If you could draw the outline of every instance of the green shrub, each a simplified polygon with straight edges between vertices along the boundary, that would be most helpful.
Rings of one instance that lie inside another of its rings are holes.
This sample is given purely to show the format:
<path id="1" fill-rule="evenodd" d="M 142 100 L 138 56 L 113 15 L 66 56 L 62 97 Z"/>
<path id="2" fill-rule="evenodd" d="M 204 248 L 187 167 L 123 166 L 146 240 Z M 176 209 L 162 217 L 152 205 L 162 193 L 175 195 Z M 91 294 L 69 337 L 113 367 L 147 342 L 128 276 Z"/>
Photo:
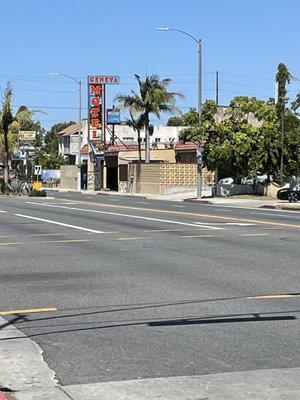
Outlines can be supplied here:
<path id="1" fill-rule="evenodd" d="M 32 188 L 29 193 L 29 196 L 40 197 L 45 197 L 47 196 L 47 192 L 44 190 L 37 190 Z"/>

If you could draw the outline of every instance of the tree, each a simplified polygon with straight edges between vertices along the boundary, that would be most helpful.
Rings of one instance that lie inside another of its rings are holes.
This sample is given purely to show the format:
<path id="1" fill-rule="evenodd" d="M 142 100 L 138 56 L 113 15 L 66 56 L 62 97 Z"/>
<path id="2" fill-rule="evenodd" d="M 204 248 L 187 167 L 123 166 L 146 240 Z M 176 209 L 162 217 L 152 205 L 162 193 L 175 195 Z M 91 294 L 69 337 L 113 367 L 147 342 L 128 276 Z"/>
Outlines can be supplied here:
<path id="1" fill-rule="evenodd" d="M 74 120 L 67 122 L 62 122 L 54 124 L 50 129 L 44 136 L 44 140 L 45 144 L 35 156 L 35 163 L 41 165 L 46 169 L 58 169 L 61 165 L 65 165 L 66 163 L 64 156 L 59 154 L 59 143 L 58 132 L 59 132 L 69 126 L 75 124 Z"/>
<path id="2" fill-rule="evenodd" d="M 133 90 L 130 95 L 119 94 L 114 98 L 121 106 L 129 111 L 133 114 L 138 114 L 142 115 L 146 137 L 146 153 L 145 162 L 150 163 L 150 146 L 149 133 L 150 115 L 153 114 L 160 119 L 161 112 L 172 112 L 176 111 L 175 102 L 176 98 L 179 97 L 183 98 L 182 93 L 170 92 L 168 91 L 168 87 L 171 82 L 169 78 L 161 80 L 158 75 L 153 75 L 147 76 L 144 81 L 139 75 L 135 75 L 139 89 L 138 93 Z"/>
<path id="3" fill-rule="evenodd" d="M 143 114 L 138 115 L 135 119 L 135 117 L 131 111 L 129 111 L 130 117 L 130 119 L 127 118 L 125 122 L 126 125 L 132 127 L 135 132 L 137 132 L 138 142 L 138 153 L 139 165 L 141 165 L 141 137 L 140 133 L 144 126 L 144 123 Z"/>
<path id="4" fill-rule="evenodd" d="M 199 117 L 198 112 L 195 108 L 190 108 L 186 113 L 178 117 L 170 117 L 167 123 L 167 126 L 185 126 L 198 125 L 199 121 Z"/>
<path id="5" fill-rule="evenodd" d="M 284 159 L 285 145 L 284 141 L 285 121 L 285 113 L 286 103 L 288 99 L 287 96 L 287 92 L 286 85 L 290 83 L 293 77 L 288 70 L 285 64 L 281 63 L 278 66 L 276 77 L 276 81 L 278 86 L 278 97 L 276 107 L 278 120 L 282 121 L 281 122 L 281 143 L 280 166 L 280 176 L 281 180 L 283 179 Z"/>
<path id="6" fill-rule="evenodd" d="M 63 155 L 56 153 L 58 154 L 50 153 L 46 153 L 44 149 L 41 149 L 37 154 L 34 159 L 35 164 L 40 165 L 41 165 L 43 169 L 59 169 L 61 165 L 65 165 L 66 161 Z"/>
<path id="7" fill-rule="evenodd" d="M 12 150 L 18 146 L 20 125 L 22 121 L 29 118 L 29 112 L 27 108 L 25 109 L 18 110 L 15 116 L 13 116 L 12 109 L 12 102 L 13 92 L 9 82 L 4 93 L 4 98 L 2 106 L 2 110 L 0 112 L 0 153 L 2 153 L 4 157 L 5 165 L 5 183 L 8 184 L 10 154 Z"/>
<path id="8" fill-rule="evenodd" d="M 75 123 L 74 121 L 70 121 L 68 122 L 62 122 L 54 124 L 46 134 L 44 139 L 45 143 L 45 147 L 44 149 L 47 154 L 51 154 L 58 155 L 59 151 L 59 142 L 58 133 L 64 129 L 71 125 L 74 125 Z"/>
<path id="9" fill-rule="evenodd" d="M 284 111 L 287 93 L 286 85 L 288 84 L 294 79 L 285 64 L 281 63 L 278 66 L 276 77 L 277 87 L 277 102 L 276 106 L 277 114 L 278 118 L 281 118 Z"/>
<path id="10" fill-rule="evenodd" d="M 217 113 L 217 107 L 216 103 L 212 100 L 208 100 L 203 104 L 202 113 L 201 125 L 199 125 L 199 118 L 198 113 L 196 109 L 192 108 L 185 114 L 182 117 L 183 126 L 184 125 L 188 127 L 183 129 L 179 133 L 179 139 L 184 142 L 189 141 L 193 141 L 200 144 L 207 139 L 209 133 L 215 129 L 216 122 L 215 117 Z"/>

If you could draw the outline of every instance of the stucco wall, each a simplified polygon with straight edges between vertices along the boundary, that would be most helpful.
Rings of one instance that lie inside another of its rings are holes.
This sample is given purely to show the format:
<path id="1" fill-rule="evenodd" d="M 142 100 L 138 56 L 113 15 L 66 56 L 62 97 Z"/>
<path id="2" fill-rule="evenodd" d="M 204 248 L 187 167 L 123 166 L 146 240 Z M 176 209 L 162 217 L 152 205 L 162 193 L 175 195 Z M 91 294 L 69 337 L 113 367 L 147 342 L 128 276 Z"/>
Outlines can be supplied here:
<path id="1" fill-rule="evenodd" d="M 60 186 L 63 189 L 77 190 L 78 189 L 78 185 L 77 181 L 78 177 L 78 167 L 74 165 L 68 165 L 64 166 L 60 166 L 60 173 L 61 177 Z"/>

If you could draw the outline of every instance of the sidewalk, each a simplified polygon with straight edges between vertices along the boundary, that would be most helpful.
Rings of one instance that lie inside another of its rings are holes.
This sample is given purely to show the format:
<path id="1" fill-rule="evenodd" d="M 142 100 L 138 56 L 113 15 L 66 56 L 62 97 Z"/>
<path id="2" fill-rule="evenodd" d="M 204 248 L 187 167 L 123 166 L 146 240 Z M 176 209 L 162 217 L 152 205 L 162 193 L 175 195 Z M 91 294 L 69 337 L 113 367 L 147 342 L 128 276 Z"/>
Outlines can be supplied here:
<path id="1" fill-rule="evenodd" d="M 122 193 L 118 192 L 101 190 L 99 191 L 81 190 L 81 194 L 93 195 L 116 196 L 148 199 L 151 200 L 160 200 L 180 202 L 185 202 L 196 203 L 206 205 L 215 205 L 244 208 L 258 208 L 277 209 L 295 211 L 300 211 L 300 202 L 296 203 L 288 203 L 290 202 L 275 199 L 271 200 L 263 197 L 257 197 L 257 199 L 248 199 L 242 198 L 240 199 L 228 197 L 204 197 L 201 199 L 196 199 L 196 191 L 178 193 L 163 195 L 140 193 Z M 72 192 L 76 193 L 77 192 L 72 190 L 55 188 L 56 189 L 45 189 L 48 191 L 58 191 L 63 193 Z"/>

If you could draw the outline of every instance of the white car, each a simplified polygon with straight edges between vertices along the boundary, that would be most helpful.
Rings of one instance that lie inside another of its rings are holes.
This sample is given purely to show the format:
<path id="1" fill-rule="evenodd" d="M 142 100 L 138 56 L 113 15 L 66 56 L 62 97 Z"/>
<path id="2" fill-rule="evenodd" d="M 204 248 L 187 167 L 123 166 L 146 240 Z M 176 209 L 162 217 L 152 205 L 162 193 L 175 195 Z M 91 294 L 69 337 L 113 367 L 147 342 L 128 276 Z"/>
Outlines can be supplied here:
<path id="1" fill-rule="evenodd" d="M 224 178 L 218 181 L 218 184 L 225 185 L 229 185 L 233 184 L 234 180 L 234 179 L 230 177 L 225 177 L 227 178 Z"/>

